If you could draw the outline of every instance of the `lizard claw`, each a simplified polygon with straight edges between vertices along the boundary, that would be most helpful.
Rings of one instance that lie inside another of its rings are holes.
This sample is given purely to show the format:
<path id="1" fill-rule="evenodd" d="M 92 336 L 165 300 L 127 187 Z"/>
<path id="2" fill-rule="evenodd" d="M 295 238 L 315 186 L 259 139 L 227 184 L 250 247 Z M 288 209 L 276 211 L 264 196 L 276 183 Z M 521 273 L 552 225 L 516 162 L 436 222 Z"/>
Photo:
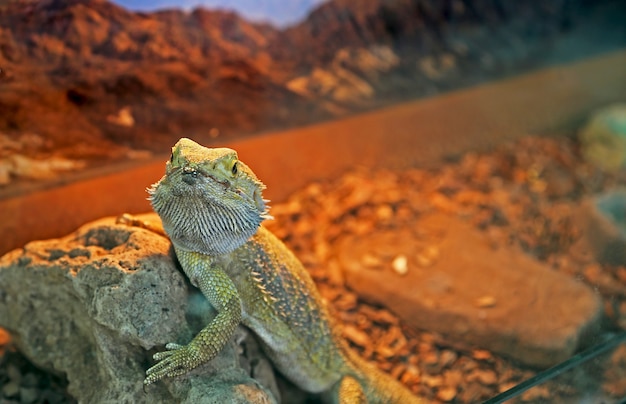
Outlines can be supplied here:
<path id="1" fill-rule="evenodd" d="M 144 381 L 144 387 L 158 381 L 165 377 L 174 377 L 182 375 L 195 367 L 194 355 L 190 351 L 189 347 L 173 343 L 166 344 L 167 351 L 160 352 L 153 354 L 153 359 L 159 362 L 146 371 L 146 377 Z"/>

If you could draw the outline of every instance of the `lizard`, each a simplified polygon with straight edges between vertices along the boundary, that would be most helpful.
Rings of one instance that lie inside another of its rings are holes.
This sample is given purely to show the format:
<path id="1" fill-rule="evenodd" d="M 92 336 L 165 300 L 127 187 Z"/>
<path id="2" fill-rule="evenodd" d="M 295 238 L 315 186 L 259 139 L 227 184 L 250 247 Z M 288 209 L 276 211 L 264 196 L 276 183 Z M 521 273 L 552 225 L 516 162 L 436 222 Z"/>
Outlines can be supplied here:
<path id="1" fill-rule="evenodd" d="M 282 242 L 260 223 L 271 218 L 267 200 L 263 199 L 262 192 L 266 187 L 246 164 L 239 160 L 236 151 L 228 148 L 207 148 L 187 138 L 181 138 L 174 146 L 163 177 L 148 189 L 150 204 L 161 219 L 164 232 L 171 240 L 176 257 L 190 282 L 201 291 L 219 314 L 186 345 L 167 343 L 164 351 L 152 355 L 156 363 L 146 371 L 144 387 L 167 377 L 181 376 L 215 357 L 228 341 L 240 323 L 252 330 L 275 367 L 288 379 L 306 392 L 321 393 L 326 401 L 338 403 L 423 403 L 399 382 L 359 357 L 340 336 L 311 277 L 299 260 Z"/>

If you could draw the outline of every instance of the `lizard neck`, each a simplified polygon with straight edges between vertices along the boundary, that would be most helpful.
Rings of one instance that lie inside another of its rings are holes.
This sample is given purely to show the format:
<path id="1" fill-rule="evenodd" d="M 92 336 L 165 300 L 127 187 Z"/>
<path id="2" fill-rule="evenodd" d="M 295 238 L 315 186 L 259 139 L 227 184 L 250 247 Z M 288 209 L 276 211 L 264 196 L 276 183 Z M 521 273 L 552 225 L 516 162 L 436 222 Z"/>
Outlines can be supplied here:
<path id="1" fill-rule="evenodd" d="M 207 196 L 187 195 L 176 196 L 162 189 L 157 186 L 151 197 L 152 206 L 161 218 L 165 230 L 175 247 L 183 250 L 197 252 L 213 256 L 227 254 L 233 251 L 242 245 L 257 232 L 263 217 L 258 211 L 241 204 L 225 204 L 217 198 L 211 198 Z"/>

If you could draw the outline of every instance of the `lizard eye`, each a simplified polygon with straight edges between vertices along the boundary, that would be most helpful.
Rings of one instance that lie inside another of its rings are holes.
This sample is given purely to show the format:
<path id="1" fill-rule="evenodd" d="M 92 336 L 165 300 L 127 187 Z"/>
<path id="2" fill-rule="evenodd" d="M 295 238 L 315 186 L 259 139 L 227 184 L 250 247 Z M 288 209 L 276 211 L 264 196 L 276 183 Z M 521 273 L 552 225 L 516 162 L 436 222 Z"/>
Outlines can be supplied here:
<path id="1" fill-rule="evenodd" d="M 232 174 L 235 175 L 238 173 L 238 166 L 237 162 L 235 162 L 232 167 L 231 170 Z"/>

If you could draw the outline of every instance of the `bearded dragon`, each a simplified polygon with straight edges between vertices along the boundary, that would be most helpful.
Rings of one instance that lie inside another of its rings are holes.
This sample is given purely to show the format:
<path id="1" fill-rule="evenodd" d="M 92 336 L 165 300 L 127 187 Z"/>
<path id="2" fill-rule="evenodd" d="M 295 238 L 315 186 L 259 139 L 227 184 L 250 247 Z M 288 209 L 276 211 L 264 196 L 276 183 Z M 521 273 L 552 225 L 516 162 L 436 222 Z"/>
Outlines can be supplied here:
<path id="1" fill-rule="evenodd" d="M 271 217 L 261 192 L 266 188 L 249 167 L 239 160 L 236 151 L 226 148 L 207 148 L 183 137 L 174 145 L 164 176 L 148 190 L 150 203 L 161 219 L 164 231 L 170 238 L 181 266 L 193 285 L 197 286 L 219 313 L 188 345 L 168 343 L 165 351 L 154 354 L 155 365 L 147 370 L 144 385 L 149 385 L 167 377 L 180 376 L 215 357 L 228 341 L 241 322 L 258 336 L 263 349 L 275 366 L 283 375 L 305 391 L 324 394 L 327 401 L 341 403 L 415 403 L 422 402 L 397 381 L 364 361 L 349 349 L 336 330 L 311 277 L 293 253 L 277 238 L 260 224 Z"/>

